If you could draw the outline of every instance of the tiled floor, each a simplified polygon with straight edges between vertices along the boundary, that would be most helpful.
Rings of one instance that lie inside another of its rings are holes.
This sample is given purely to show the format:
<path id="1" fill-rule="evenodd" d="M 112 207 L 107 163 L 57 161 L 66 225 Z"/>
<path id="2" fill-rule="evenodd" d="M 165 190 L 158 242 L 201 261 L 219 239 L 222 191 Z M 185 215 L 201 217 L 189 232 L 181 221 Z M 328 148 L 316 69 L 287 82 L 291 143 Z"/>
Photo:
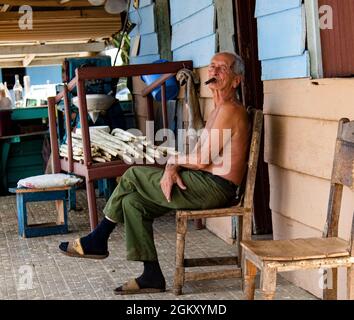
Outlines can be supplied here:
<path id="1" fill-rule="evenodd" d="M 141 275 L 142 263 L 126 261 L 123 229 L 120 224 L 113 233 L 109 242 L 110 255 L 107 259 L 98 261 L 94 260 L 70 258 L 61 254 L 57 248 L 60 241 L 86 235 L 89 229 L 87 205 L 84 191 L 78 191 L 78 206 L 82 207 L 83 211 L 70 211 L 69 216 L 69 222 L 70 234 L 26 239 L 19 237 L 17 232 L 16 201 L 16 196 L 0 197 L 0 299 L 139 299 L 171 299 L 202 300 L 206 299 L 219 300 L 242 300 L 241 283 L 240 279 L 190 282 L 185 285 L 184 294 L 178 297 L 174 296 L 172 289 L 174 269 L 175 239 L 175 226 L 174 215 L 170 214 L 156 220 L 155 225 L 155 238 L 161 266 L 167 281 L 167 292 L 159 294 L 116 296 L 111 290 L 128 279 Z M 206 230 L 196 230 L 191 226 L 187 235 L 186 256 L 201 257 L 209 255 L 223 256 L 233 254 L 234 246 L 229 245 Z M 279 277 L 276 298 L 284 300 L 317 299 L 310 294 Z M 53 203 L 30 203 L 29 210 L 30 222 L 55 221 L 55 212 Z M 105 202 L 102 198 L 98 202 L 100 213 Z"/>

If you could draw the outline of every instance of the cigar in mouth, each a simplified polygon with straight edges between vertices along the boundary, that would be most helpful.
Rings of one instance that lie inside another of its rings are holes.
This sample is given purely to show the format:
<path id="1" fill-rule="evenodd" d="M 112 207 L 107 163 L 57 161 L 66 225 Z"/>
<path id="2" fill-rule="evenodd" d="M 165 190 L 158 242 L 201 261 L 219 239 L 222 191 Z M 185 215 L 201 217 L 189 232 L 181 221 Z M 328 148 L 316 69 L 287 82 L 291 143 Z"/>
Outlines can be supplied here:
<path id="1" fill-rule="evenodd" d="M 213 77 L 213 78 L 210 79 L 205 82 L 205 85 L 208 85 L 209 84 L 217 81 L 217 79 Z"/>

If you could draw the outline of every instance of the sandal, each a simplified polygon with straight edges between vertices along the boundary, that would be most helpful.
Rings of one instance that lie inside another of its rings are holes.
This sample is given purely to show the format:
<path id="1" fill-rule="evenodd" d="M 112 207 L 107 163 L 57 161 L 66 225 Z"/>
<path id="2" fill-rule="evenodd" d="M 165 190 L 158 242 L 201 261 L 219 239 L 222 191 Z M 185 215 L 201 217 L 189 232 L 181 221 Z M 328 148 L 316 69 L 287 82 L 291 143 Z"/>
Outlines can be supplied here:
<path id="1" fill-rule="evenodd" d="M 74 241 L 66 242 L 62 242 L 59 248 L 63 254 L 64 254 L 71 257 L 85 258 L 92 259 L 104 259 L 109 256 L 109 252 L 107 251 L 106 253 L 102 254 L 85 254 L 81 244 L 80 239 L 75 239 Z M 67 247 L 65 251 L 61 246 L 62 244 L 66 244 L 67 242 Z"/>
<path id="2" fill-rule="evenodd" d="M 140 288 L 136 280 L 137 279 L 132 279 L 130 280 L 129 280 L 121 286 L 114 289 L 114 294 L 118 295 L 137 294 L 156 293 L 165 292 L 166 288 Z"/>

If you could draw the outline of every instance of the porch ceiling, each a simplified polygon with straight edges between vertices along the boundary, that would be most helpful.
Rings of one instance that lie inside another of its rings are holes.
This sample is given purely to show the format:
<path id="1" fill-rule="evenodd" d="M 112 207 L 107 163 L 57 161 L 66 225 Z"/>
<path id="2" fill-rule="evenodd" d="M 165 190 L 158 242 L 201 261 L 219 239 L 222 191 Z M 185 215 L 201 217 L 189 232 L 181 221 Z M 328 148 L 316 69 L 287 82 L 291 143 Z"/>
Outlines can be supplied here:
<path id="1" fill-rule="evenodd" d="M 121 19 L 120 14 L 110 14 L 105 11 L 103 6 L 92 6 L 88 0 L 53 0 L 49 1 L 45 0 L 28 1 L 18 0 L 0 0 L 0 68 L 7 67 L 23 67 L 21 66 L 61 63 L 65 56 L 84 56 L 104 50 L 106 40 L 121 29 Z M 33 15 L 33 24 L 31 29 L 20 29 L 19 20 L 25 13 L 19 13 L 19 7 L 24 4 L 32 7 Z"/>

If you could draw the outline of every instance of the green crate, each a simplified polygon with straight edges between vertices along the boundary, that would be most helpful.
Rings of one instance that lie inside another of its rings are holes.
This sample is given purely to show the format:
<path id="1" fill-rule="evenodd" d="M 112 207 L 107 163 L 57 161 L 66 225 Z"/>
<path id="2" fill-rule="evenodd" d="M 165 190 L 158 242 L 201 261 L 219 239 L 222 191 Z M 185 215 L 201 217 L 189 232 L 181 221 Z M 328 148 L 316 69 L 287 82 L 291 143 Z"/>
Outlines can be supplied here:
<path id="1" fill-rule="evenodd" d="M 43 140 L 44 140 L 42 136 L 37 136 L 35 137 L 29 137 L 21 138 L 20 143 L 11 143 L 7 161 L 6 162 L 7 166 L 6 170 L 7 178 L 7 186 L 4 186 L 5 191 L 9 188 L 16 187 L 18 180 L 32 176 L 44 174 L 44 163 L 42 155 Z"/>

